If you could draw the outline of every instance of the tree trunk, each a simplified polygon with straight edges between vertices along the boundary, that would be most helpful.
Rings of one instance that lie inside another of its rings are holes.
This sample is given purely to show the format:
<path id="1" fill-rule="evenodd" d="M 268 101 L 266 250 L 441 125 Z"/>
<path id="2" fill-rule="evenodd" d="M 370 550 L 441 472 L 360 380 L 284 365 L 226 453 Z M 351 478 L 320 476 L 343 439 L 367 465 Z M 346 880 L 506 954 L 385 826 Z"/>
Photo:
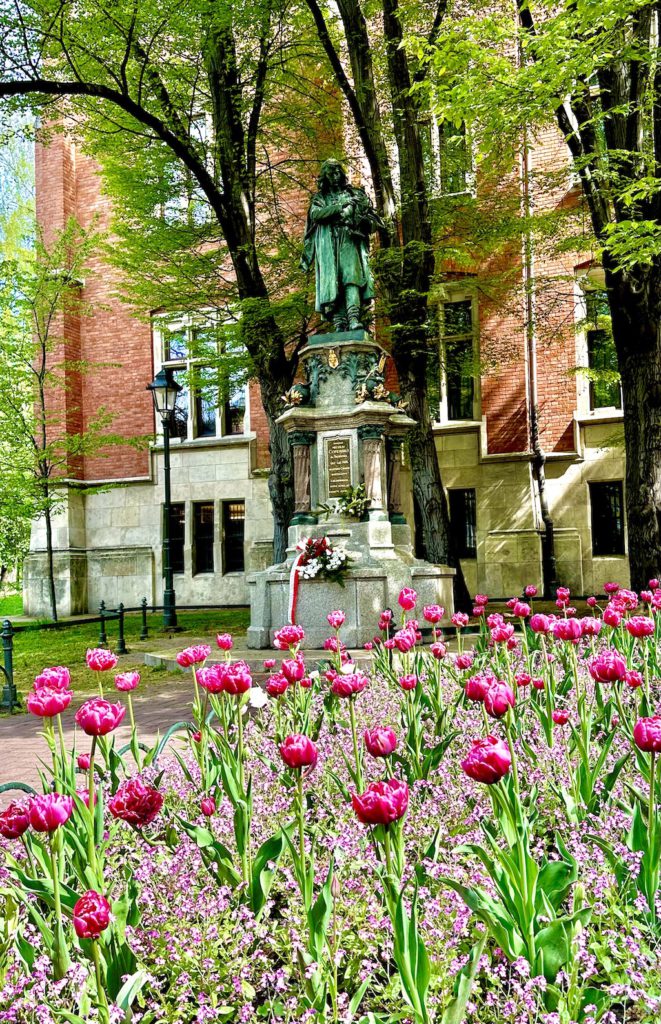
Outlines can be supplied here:
<path id="1" fill-rule="evenodd" d="M 46 544 L 48 569 L 49 599 L 51 610 L 51 617 L 54 623 L 58 621 L 57 606 L 54 573 L 54 557 L 52 527 L 51 510 L 48 503 L 49 491 L 48 485 L 46 481 L 44 488 L 44 493 L 46 501 L 44 514 L 46 527 Z"/>
<path id="2" fill-rule="evenodd" d="M 273 550 L 273 563 L 277 564 L 285 560 L 288 541 L 288 529 L 294 510 L 293 465 L 291 450 L 285 430 L 274 421 L 285 410 L 281 398 L 291 385 L 291 381 L 264 378 L 260 381 L 262 400 L 269 426 L 269 447 L 271 464 L 268 482 L 274 525 Z"/>
<path id="3" fill-rule="evenodd" d="M 661 268 L 656 267 L 633 275 L 614 270 L 605 255 L 604 265 L 612 319 L 613 333 L 622 385 L 626 460 L 626 504 L 631 585 L 637 590 L 647 588 L 648 580 L 661 574 Z"/>

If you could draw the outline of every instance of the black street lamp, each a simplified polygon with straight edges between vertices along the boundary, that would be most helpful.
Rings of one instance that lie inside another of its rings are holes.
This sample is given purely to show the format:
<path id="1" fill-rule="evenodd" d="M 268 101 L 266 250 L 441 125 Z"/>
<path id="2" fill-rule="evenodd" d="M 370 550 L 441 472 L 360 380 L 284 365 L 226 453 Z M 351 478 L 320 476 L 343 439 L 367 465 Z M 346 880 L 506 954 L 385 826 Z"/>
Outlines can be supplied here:
<path id="1" fill-rule="evenodd" d="M 170 462 L 170 432 L 177 396 L 183 387 L 175 381 L 172 368 L 161 368 L 146 389 L 151 391 L 156 412 L 160 417 L 163 427 L 164 457 L 164 509 L 163 542 L 162 546 L 164 578 L 163 609 L 163 624 L 166 629 L 177 629 L 176 598 L 173 582 L 170 542 L 171 505 Z"/>

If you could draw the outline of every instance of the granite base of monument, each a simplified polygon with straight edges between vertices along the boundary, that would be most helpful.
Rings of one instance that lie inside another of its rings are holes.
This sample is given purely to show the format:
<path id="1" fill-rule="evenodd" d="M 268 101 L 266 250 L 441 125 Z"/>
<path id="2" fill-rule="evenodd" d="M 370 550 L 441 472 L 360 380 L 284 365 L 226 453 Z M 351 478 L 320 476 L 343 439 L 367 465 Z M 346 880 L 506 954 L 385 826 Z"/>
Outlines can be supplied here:
<path id="1" fill-rule="evenodd" d="M 325 620 L 329 611 L 340 608 L 347 616 L 342 631 L 343 641 L 350 647 L 360 647 L 378 634 L 378 619 L 382 610 L 389 607 L 395 610 L 399 621 L 398 595 L 404 586 L 416 589 L 420 610 L 426 604 L 440 604 L 445 608 L 448 621 L 453 609 L 453 569 L 434 565 L 415 558 L 412 552 L 409 526 L 392 526 L 387 522 L 359 522 L 338 519 L 316 530 L 316 536 L 327 536 L 333 545 L 343 547 L 351 560 L 343 585 L 323 579 L 300 579 L 295 621 L 305 629 L 304 648 L 319 649 L 332 631 Z M 288 622 L 290 575 L 298 541 L 309 535 L 309 527 L 295 526 L 289 529 L 290 552 L 286 562 L 249 577 L 251 622 L 247 635 L 248 648 L 271 648 L 275 631 Z"/>

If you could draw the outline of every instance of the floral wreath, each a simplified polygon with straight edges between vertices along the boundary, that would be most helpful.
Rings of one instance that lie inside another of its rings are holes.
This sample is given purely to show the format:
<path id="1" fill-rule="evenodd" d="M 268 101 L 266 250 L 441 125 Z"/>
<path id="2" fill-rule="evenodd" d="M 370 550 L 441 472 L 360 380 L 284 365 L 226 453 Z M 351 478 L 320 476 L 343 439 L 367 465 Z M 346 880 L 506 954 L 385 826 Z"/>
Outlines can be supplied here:
<path id="1" fill-rule="evenodd" d="M 289 594 L 289 624 L 295 624 L 296 609 L 301 579 L 313 579 L 318 578 L 327 579 L 344 585 L 343 581 L 349 564 L 349 558 L 343 548 L 334 548 L 328 537 L 304 538 L 296 546 L 297 553 L 291 568 Z"/>

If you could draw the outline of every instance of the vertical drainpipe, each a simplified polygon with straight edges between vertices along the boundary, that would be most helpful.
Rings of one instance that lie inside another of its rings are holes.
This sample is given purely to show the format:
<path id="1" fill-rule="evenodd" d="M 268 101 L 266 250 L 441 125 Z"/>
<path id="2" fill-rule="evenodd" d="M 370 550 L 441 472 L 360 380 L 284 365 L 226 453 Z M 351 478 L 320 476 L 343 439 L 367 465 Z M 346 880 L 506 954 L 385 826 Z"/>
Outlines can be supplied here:
<path id="1" fill-rule="evenodd" d="M 523 149 L 520 160 L 522 211 L 526 224 L 522 244 L 522 261 L 525 307 L 526 360 L 525 359 L 529 446 L 532 453 L 532 471 L 537 490 L 541 516 L 544 526 L 542 537 L 542 569 L 544 597 L 553 598 L 557 584 L 554 536 L 554 524 L 550 511 L 547 496 L 545 470 L 546 455 L 540 443 L 536 351 L 536 316 L 534 282 L 534 254 L 532 232 L 529 222 L 533 209 L 530 185 L 531 172 L 528 128 L 524 126 L 522 139 Z M 517 17 L 514 24 L 517 35 L 517 66 L 522 64 L 522 56 Z"/>

